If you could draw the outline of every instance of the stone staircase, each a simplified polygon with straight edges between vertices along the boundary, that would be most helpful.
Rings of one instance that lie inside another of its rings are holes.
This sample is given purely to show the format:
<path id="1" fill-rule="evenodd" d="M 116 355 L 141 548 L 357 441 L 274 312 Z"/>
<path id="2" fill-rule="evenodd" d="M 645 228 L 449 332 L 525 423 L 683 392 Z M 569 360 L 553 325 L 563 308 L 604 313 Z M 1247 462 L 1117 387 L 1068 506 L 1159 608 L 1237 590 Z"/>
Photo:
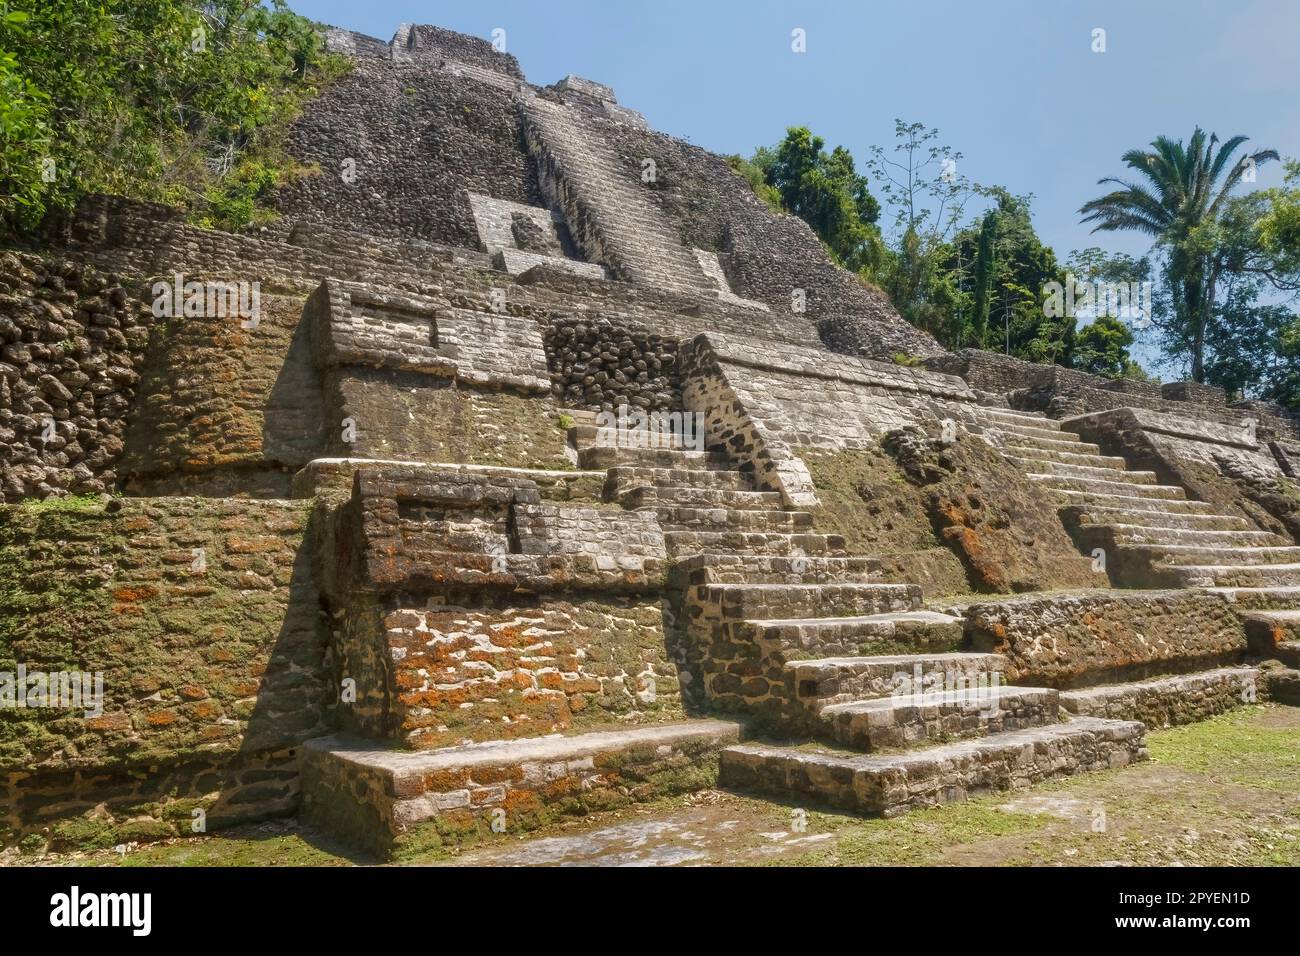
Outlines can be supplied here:
<path id="1" fill-rule="evenodd" d="M 1300 548 L 1281 536 L 1260 530 L 1246 518 L 1217 512 L 1212 504 L 1189 499 L 1181 486 L 1159 484 L 1154 472 L 1129 470 L 1123 458 L 1100 455 L 1099 448 L 1062 429 L 1060 423 L 1038 414 L 981 408 L 986 438 L 999 447 L 1007 458 L 1025 470 L 1026 476 L 1052 490 L 1067 526 L 1086 547 L 1104 549 L 1111 577 L 1124 586 L 1238 588 L 1300 586 Z"/>
<path id="2" fill-rule="evenodd" d="M 734 665 L 715 678 L 715 700 L 739 696 L 748 709 L 764 714 L 766 731 L 780 742 L 744 743 L 722 750 L 719 781 L 724 786 L 824 804 L 856 812 L 889 816 L 916 807 L 965 799 L 979 792 L 1016 788 L 1053 777 L 1123 765 L 1145 756 L 1143 726 L 1135 722 L 1082 717 L 1061 725 L 1057 691 L 1049 688 L 1007 686 L 999 682 L 1005 663 L 1001 656 L 962 651 L 962 619 L 920 608 L 920 590 L 913 585 L 877 585 L 879 603 L 874 613 L 863 613 L 864 590 L 825 586 L 815 600 L 779 586 L 760 596 L 753 586 L 719 594 L 717 586 L 700 586 L 697 602 L 717 615 L 709 623 L 715 654 L 750 647 L 750 655 L 734 654 Z"/>
<path id="3" fill-rule="evenodd" d="M 1032 479 L 1050 489 L 1058 502 L 1064 522 L 1084 548 L 1104 550 L 1111 580 L 1124 587 L 1203 588 L 1233 601 L 1246 626 L 1251 651 L 1259 656 L 1276 657 L 1294 667 L 1300 659 L 1300 548 L 1286 537 L 1262 530 L 1244 517 L 1222 514 L 1210 503 L 1189 499 L 1181 486 L 1160 485 L 1154 472 L 1130 470 L 1123 458 L 1100 455 L 1100 448 L 1063 429 L 1059 422 L 1036 413 L 982 407 L 979 412 L 985 438 Z"/>
<path id="4" fill-rule="evenodd" d="M 580 123 L 567 106 L 537 95 L 523 101 L 525 133 L 530 150 L 536 158 L 547 198 L 564 211 L 569 227 L 591 261 L 602 261 L 616 276 L 638 284 L 711 298 L 719 297 L 717 288 L 706 276 L 696 256 L 682 244 L 680 237 L 644 192 L 648 187 L 638 184 L 643 157 L 620 157 L 589 121 Z"/>
<path id="5" fill-rule="evenodd" d="M 1142 724 L 1086 717 L 890 755 L 875 755 L 828 749 L 800 749 L 759 744 L 739 744 L 721 751 L 720 785 L 790 798 L 802 798 L 852 812 L 890 817 L 916 807 L 955 802 L 986 792 L 1020 789 L 1048 779 L 1122 766 L 1146 757 Z"/>
<path id="6" fill-rule="evenodd" d="M 1085 717 L 1062 726 L 1057 692 L 1049 688 L 1003 686 L 1004 659 L 1000 655 L 963 652 L 963 619 L 924 607 L 919 586 L 884 582 L 877 559 L 846 554 L 842 537 L 812 532 L 812 514 L 783 508 L 779 495 L 757 490 L 718 453 L 686 450 L 672 439 L 650 449 L 599 441 L 591 413 L 569 412 L 578 422 L 569 432 L 582 468 L 607 467 L 606 500 L 657 514 L 674 564 L 672 588 L 680 597 L 692 670 L 702 675 L 705 704 L 717 711 L 743 714 L 779 742 L 738 745 L 722 751 L 721 783 L 875 813 L 895 813 L 907 807 L 954 800 L 982 790 L 1017 787 L 1039 779 L 1123 764 L 1144 756 L 1142 724 Z"/>

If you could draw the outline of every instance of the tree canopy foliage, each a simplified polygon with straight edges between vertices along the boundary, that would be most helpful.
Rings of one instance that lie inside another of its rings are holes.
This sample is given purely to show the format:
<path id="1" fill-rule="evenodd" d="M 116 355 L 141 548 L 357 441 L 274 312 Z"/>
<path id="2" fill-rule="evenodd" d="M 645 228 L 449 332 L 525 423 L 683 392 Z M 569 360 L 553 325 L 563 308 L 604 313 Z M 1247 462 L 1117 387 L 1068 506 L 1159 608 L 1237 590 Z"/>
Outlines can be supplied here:
<path id="1" fill-rule="evenodd" d="M 853 271 L 877 269 L 883 256 L 883 248 L 876 222 L 880 213 L 879 203 L 868 189 L 866 178 L 858 174 L 852 154 L 840 145 L 827 153 L 823 138 L 814 135 L 805 127 L 791 127 L 782 141 L 774 147 L 758 149 L 749 160 L 733 157 L 732 166 L 746 176 L 759 195 L 774 207 L 793 213 L 806 221 L 838 262 Z"/>
<path id="2" fill-rule="evenodd" d="M 1231 269 L 1224 256 L 1232 227 L 1227 220 L 1239 213 L 1229 195 L 1234 187 L 1263 163 L 1280 158 L 1275 150 L 1263 149 L 1236 156 L 1236 151 L 1248 141 L 1245 136 L 1235 136 L 1220 145 L 1217 136 L 1196 128 L 1187 144 L 1162 135 L 1154 140 L 1149 151 L 1129 150 L 1121 159 L 1143 180 L 1136 183 L 1107 176 L 1099 182 L 1120 187 L 1082 206 L 1083 221 L 1094 223 L 1094 231 L 1135 230 L 1152 238 L 1167 254 L 1166 274 L 1172 296 L 1171 324 L 1176 325 L 1189 353 L 1191 375 L 1196 382 L 1204 381 L 1206 336 L 1215 315 L 1221 280 Z"/>
<path id="3" fill-rule="evenodd" d="M 759 148 L 749 160 L 732 159 L 734 167 L 769 204 L 804 218 L 840 263 L 886 292 L 905 319 L 935 335 L 945 346 L 991 348 L 1038 361 L 1070 362 L 1074 334 L 1072 322 L 1049 318 L 1042 308 L 1044 284 L 1064 278 L 1053 251 L 1038 240 L 1030 215 L 1031 197 L 1018 197 L 999 187 L 985 187 L 968 180 L 960 171 L 961 154 L 938 141 L 938 132 L 921 124 L 897 121 L 893 147 L 873 147 L 866 165 L 870 178 L 856 170 L 850 151 L 840 146 L 827 153 L 824 141 L 803 127 L 792 127 L 779 145 Z M 988 208 L 967 221 L 971 202 L 980 201 Z"/>
<path id="4" fill-rule="evenodd" d="M 897 119 L 892 146 L 873 145 L 862 174 L 844 146 L 826 152 L 824 141 L 805 127 L 792 127 L 782 142 L 731 162 L 769 206 L 804 218 L 839 262 L 885 291 L 903 316 L 950 348 L 975 347 L 1076 368 L 1107 377 L 1147 378 L 1131 351 L 1142 343 L 1159 367 L 1222 387 L 1235 394 L 1269 397 L 1300 408 L 1300 318 L 1287 303 L 1300 295 L 1300 162 L 1288 160 L 1283 185 L 1242 194 L 1236 190 L 1279 154 L 1269 149 L 1246 149 L 1244 136 L 1220 141 L 1198 128 L 1186 143 L 1159 136 L 1148 150 L 1131 150 L 1122 157 L 1138 180 L 1101 179 L 1118 188 L 1086 204 L 1080 212 L 1098 231 L 1137 230 L 1153 239 L 1152 251 L 1140 259 L 1094 247 L 1074 252 L 1065 263 L 1037 237 L 1031 216 L 1032 197 L 971 182 L 960 171 L 962 155 L 941 142 L 937 130 Z M 1049 288 L 1089 294 L 1084 306 L 1067 313 L 1051 309 Z"/>
<path id="5" fill-rule="evenodd" d="M 1125 152 L 1123 161 L 1142 178 L 1138 183 L 1106 178 L 1120 188 L 1085 204 L 1080 213 L 1099 230 L 1133 230 L 1152 238 L 1162 293 L 1156 300 L 1155 325 L 1164 365 L 1199 381 L 1223 387 L 1232 394 L 1271 397 L 1294 406 L 1299 372 L 1294 345 L 1300 338 L 1300 319 L 1288 305 L 1300 295 L 1300 164 L 1289 160 L 1282 186 L 1242 193 L 1237 188 L 1254 181 L 1257 168 L 1280 157 L 1271 149 L 1245 150 L 1245 136 L 1234 136 L 1220 144 L 1217 136 L 1197 128 L 1186 143 L 1161 136 L 1148 149 Z"/>
<path id="6" fill-rule="evenodd" d="M 8 0 L 0 27 L 0 221 L 11 227 L 32 226 L 51 210 L 67 208 L 86 192 L 100 191 L 172 203 L 192 211 L 201 222 L 235 229 L 259 218 L 259 202 L 284 177 L 299 172 L 279 147 L 279 137 L 306 97 L 345 67 L 343 59 L 324 55 L 315 25 L 289 10 L 284 0 L 134 0 L 130 3 L 105 3 L 100 0 Z"/>

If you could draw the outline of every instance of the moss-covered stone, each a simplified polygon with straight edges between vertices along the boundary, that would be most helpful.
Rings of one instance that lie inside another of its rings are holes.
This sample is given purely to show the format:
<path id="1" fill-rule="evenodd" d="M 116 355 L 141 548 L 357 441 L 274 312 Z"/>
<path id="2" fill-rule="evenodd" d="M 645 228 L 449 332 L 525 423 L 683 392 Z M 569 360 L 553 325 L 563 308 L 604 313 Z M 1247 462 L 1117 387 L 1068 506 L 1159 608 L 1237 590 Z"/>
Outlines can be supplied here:
<path id="1" fill-rule="evenodd" d="M 51 828 L 50 849 L 58 851 L 76 850 L 87 851 L 109 847 L 118 843 L 117 828 L 111 820 L 91 818 L 86 816 L 82 816 L 59 821 Z"/>
<path id="2" fill-rule="evenodd" d="M 924 511 L 942 539 L 949 544 L 965 564 L 973 591 L 1005 593 L 1105 585 L 1106 581 L 1071 541 L 1049 496 L 984 441 L 970 435 L 948 443 L 929 436 L 919 428 L 911 427 L 887 433 L 882 443 L 924 500 Z"/>

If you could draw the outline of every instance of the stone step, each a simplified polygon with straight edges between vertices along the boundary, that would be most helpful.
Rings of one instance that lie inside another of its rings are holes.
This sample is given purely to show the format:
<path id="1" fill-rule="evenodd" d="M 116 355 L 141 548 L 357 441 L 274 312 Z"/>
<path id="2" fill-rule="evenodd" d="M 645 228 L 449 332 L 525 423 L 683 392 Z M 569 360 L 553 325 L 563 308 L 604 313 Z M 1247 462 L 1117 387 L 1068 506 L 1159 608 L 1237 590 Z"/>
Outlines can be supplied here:
<path id="1" fill-rule="evenodd" d="M 699 508 L 670 505 L 657 505 L 636 509 L 654 513 L 665 530 L 697 529 L 702 530 L 733 530 L 792 533 L 810 529 L 813 524 L 813 516 L 810 512 L 774 510 L 743 510 L 723 507 L 709 508 Z"/>
<path id="2" fill-rule="evenodd" d="M 740 738 L 740 725 L 726 720 L 694 720 L 661 725 L 473 744 L 435 750 L 389 750 L 372 741 L 343 736 L 310 739 L 302 747 L 302 804 L 304 819 L 333 836 L 385 857 L 401 857 L 406 850 L 490 836 L 494 811 L 502 808 L 511 834 L 531 829 L 556 816 L 583 813 L 709 786 L 713 780 L 714 753 Z"/>
<path id="3" fill-rule="evenodd" d="M 1199 721 L 1255 701 L 1259 695 L 1260 671 L 1253 667 L 1228 667 L 1202 672 L 1176 675 L 1157 679 L 1060 691 L 1060 706 L 1070 714 L 1111 719 L 1141 721 L 1149 729 Z"/>
<path id="4" fill-rule="evenodd" d="M 728 458 L 722 453 L 706 451 L 687 451 L 657 448 L 637 448 L 621 446 L 591 446 L 578 450 L 579 467 L 586 470 L 606 470 L 614 467 L 625 466 L 696 470 L 703 469 L 731 470 Z"/>
<path id="5" fill-rule="evenodd" d="M 626 466 L 616 466 L 608 470 L 607 481 L 607 494 L 610 499 L 631 488 L 644 485 L 659 486 L 686 486 L 715 488 L 740 491 L 752 489 L 747 478 L 738 471 L 728 470 L 665 468 Z"/>
<path id="6" fill-rule="evenodd" d="M 1115 468 L 1087 466 L 1050 460 L 1027 459 L 1014 456 L 1006 456 L 1022 467 L 1031 477 L 1044 474 L 1062 477 L 1092 479 L 1107 481 L 1122 481 L 1129 484 L 1156 485 L 1157 477 L 1153 471 L 1128 471 Z"/>
<path id="7" fill-rule="evenodd" d="M 1052 487 L 1052 493 L 1063 507 L 1087 505 L 1089 511 L 1105 508 L 1126 512 L 1147 512 L 1160 515 L 1192 514 L 1203 515 L 1215 515 L 1214 504 L 1190 499 L 1161 498 L 1123 494 L 1104 493 Z M 1125 486 L 1139 491 L 1154 486 Z"/>
<path id="8" fill-rule="evenodd" d="M 523 112 L 525 140 L 540 169 L 548 169 L 556 181 L 552 188 L 571 223 L 583 223 L 581 245 L 600 250 L 601 257 L 616 275 L 642 285 L 697 295 L 713 295 L 715 288 L 705 275 L 698 260 L 685 245 L 637 178 L 640 167 L 635 157 L 628 157 L 606 139 L 597 126 L 583 120 L 580 111 L 535 96 L 526 102 Z"/>
<path id="9" fill-rule="evenodd" d="M 739 621 L 786 620 L 796 618 L 861 616 L 921 608 L 922 593 L 919 586 L 911 584 L 856 583 L 852 584 L 818 584 L 796 585 L 772 584 L 721 584 L 701 586 L 694 591 L 697 601 L 718 606 L 724 620 Z"/>
<path id="10" fill-rule="evenodd" d="M 1126 544 L 1120 546 L 1120 550 L 1139 556 L 1150 563 L 1177 566 L 1206 565 L 1228 566 L 1296 564 L 1300 559 L 1300 547 L 1290 546 L 1239 546 L 1204 544 Z"/>
<path id="11" fill-rule="evenodd" d="M 1059 451 L 1093 455 L 1100 454 L 1100 446 L 1092 443 L 1083 442 L 1076 436 L 1071 439 L 1059 437 L 1068 433 L 1057 433 L 1057 437 L 1051 438 L 1028 435 L 996 428 L 987 429 L 986 434 L 1005 450 L 1009 452 L 1015 449 L 1035 449 L 1049 451 Z"/>
<path id="12" fill-rule="evenodd" d="M 1053 689 L 1007 686 L 997 686 L 888 697 L 826 706 L 819 714 L 823 732 L 828 738 L 845 747 L 868 752 L 894 748 L 908 748 L 1053 724 L 1058 720 L 1057 690 Z"/>
<path id="13" fill-rule="evenodd" d="M 1025 476 L 1033 481 L 1039 482 L 1055 490 L 1079 492 L 1102 495 L 1125 495 L 1147 499 L 1170 500 L 1186 500 L 1186 492 L 1181 486 L 1150 484 L 1120 479 L 1108 480 L 1089 478 L 1068 477 L 1050 474 L 1029 473 Z M 1116 472 L 1116 476 L 1129 474 Z"/>
<path id="14" fill-rule="evenodd" d="M 676 562 L 672 572 L 674 582 L 682 587 L 726 583 L 781 584 L 870 583 L 880 580 L 881 563 L 879 559 L 863 556 L 723 554 L 715 553 L 702 553 L 681 558 Z"/>
<path id="15" fill-rule="evenodd" d="M 867 699 L 963 688 L 978 683 L 982 676 L 985 685 L 1002 680 L 990 676 L 1005 671 L 1006 661 L 1001 655 L 957 652 L 934 654 L 901 654 L 853 657 L 839 657 L 789 661 L 785 666 L 796 702 L 806 709 L 815 713 L 830 705 Z"/>
<path id="16" fill-rule="evenodd" d="M 623 493 L 618 500 L 625 507 L 633 509 L 660 505 L 710 509 L 723 508 L 742 510 L 781 510 L 783 499 L 779 492 L 744 491 L 703 487 L 679 486 L 640 486 Z"/>
<path id="17" fill-rule="evenodd" d="M 1064 451 L 1016 447 L 1004 448 L 1004 454 L 1028 471 L 1043 471 L 1047 469 L 1030 467 L 1030 465 L 1042 462 L 1048 462 L 1115 471 L 1127 471 L 1127 462 L 1121 457 L 1096 454 L 1080 454 Z"/>
<path id="18" fill-rule="evenodd" d="M 1186 530 L 1210 532 L 1258 532 L 1256 526 L 1243 517 L 1206 512 L 1204 502 L 1185 501 L 1177 504 L 1180 509 L 1190 505 L 1201 508 L 1200 512 L 1174 512 L 1165 507 L 1150 508 L 1142 507 L 1124 507 L 1100 504 L 1069 504 L 1061 510 L 1074 524 L 1130 528 L 1145 528 L 1153 530 Z M 1168 502 L 1159 502 L 1164 507 Z"/>
<path id="19" fill-rule="evenodd" d="M 575 424 L 582 425 L 595 425 L 600 413 L 595 410 L 583 408 L 561 407 L 556 410 L 561 415 L 568 416 Z"/>
<path id="20" fill-rule="evenodd" d="M 1300 586 L 1300 563 L 1237 565 L 1166 565 L 1161 570 L 1182 587 L 1279 587 Z"/>
<path id="21" fill-rule="evenodd" d="M 1277 658 L 1289 655 L 1289 646 L 1300 640 L 1300 609 L 1280 609 L 1276 610 L 1265 610 L 1243 611 L 1239 615 L 1244 625 L 1249 649 L 1251 654 L 1261 657 Z"/>
<path id="22" fill-rule="evenodd" d="M 1042 424 L 1022 424 L 1010 421 L 999 421 L 995 427 L 1000 432 L 1061 443 L 1063 445 L 1076 445 L 1081 443 L 1080 437 L 1072 432 L 1062 431 L 1058 423 L 1055 427 L 1048 427 Z"/>
<path id="23" fill-rule="evenodd" d="M 739 530 L 715 531 L 692 530 L 667 530 L 663 535 L 669 552 L 675 555 L 695 553 L 739 553 L 785 555 L 801 553 L 806 556 L 827 555 L 844 552 L 844 536 L 813 533 L 762 532 Z"/>
<path id="24" fill-rule="evenodd" d="M 977 413 L 977 417 L 996 422 L 1053 430 L 1059 430 L 1061 426 L 1058 421 L 1051 419 L 1040 413 L 1023 412 L 989 407 L 981 407 Z"/>
<path id="25" fill-rule="evenodd" d="M 1221 595 L 1240 610 L 1280 610 L 1300 608 L 1300 586 L 1212 586 L 1204 588 L 1207 592 Z"/>
<path id="26" fill-rule="evenodd" d="M 913 808 L 960 801 L 983 793 L 1019 789 L 1047 780 L 1090 771 L 1122 767 L 1147 757 L 1142 723 L 1079 717 L 1068 722 L 1029 728 L 892 755 L 862 755 L 851 751 L 826 749 L 813 751 L 761 744 L 742 744 L 722 750 L 719 785 L 733 789 L 777 795 L 790 800 L 806 800 L 857 813 L 892 817 Z"/>
<path id="27" fill-rule="evenodd" d="M 791 652 L 821 656 L 864 656 L 894 653 L 902 646 L 913 652 L 954 652 L 960 647 L 964 632 L 964 620 L 960 617 L 928 610 L 916 610 L 858 616 L 756 621 L 751 621 L 756 639 L 760 644 L 781 646 Z"/>
<path id="28" fill-rule="evenodd" d="M 1133 524 L 1113 524 L 1107 526 L 1118 543 L 1140 545 L 1186 545 L 1198 547 L 1285 547 L 1285 538 L 1270 532 L 1255 530 L 1215 530 L 1192 528 L 1149 526 Z"/>
<path id="29" fill-rule="evenodd" d="M 669 431 L 631 430 L 620 432 L 614 428 L 598 426 L 594 424 L 576 424 L 569 427 L 566 434 L 570 445 L 580 451 L 592 447 L 652 448 L 670 450 L 691 450 L 684 442 L 681 434 Z"/>

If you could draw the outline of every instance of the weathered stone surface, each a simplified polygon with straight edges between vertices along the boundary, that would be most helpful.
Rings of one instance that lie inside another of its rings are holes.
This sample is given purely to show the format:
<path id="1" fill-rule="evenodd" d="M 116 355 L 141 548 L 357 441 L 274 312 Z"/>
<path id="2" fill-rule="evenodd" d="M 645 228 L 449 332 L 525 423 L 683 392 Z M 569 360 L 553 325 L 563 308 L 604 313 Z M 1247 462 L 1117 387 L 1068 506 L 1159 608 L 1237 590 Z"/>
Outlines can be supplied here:
<path id="1" fill-rule="evenodd" d="M 1250 667 L 1228 668 L 1152 680 L 1110 685 L 1062 692 L 1060 699 L 1061 707 L 1072 714 L 1142 722 L 1150 730 L 1201 720 L 1262 699 L 1265 693 L 1259 669 Z"/>
<path id="2" fill-rule="evenodd" d="M 771 213 L 721 158 L 653 131 L 606 86 L 577 76 L 540 89 L 488 43 L 432 27 L 404 25 L 390 43 L 331 28 L 326 43 L 354 59 L 355 69 L 306 106 L 287 144 L 295 158 L 320 168 L 279 191 L 280 220 L 238 235 L 193 227 L 167 207 L 94 196 L 44 234 L 62 256 L 4 255 L 0 267 L 0 479 L 11 498 L 100 490 L 140 495 L 103 512 L 21 506 L 0 514 L 0 662 L 144 660 L 96 718 L 23 714 L 0 721 L 0 841 L 34 829 L 62 847 L 174 835 L 194 808 L 226 821 L 293 811 L 303 738 L 347 730 L 371 741 L 324 739 L 307 749 L 308 814 L 341 835 L 385 853 L 527 829 L 555 818 L 711 784 L 736 727 L 686 717 L 733 710 L 792 746 L 731 750 L 725 766 L 736 785 L 882 814 L 1142 758 L 1142 725 L 1087 717 L 1091 712 L 1177 723 L 1229 707 L 1245 650 L 1277 658 L 1260 668 L 1261 697 L 1296 699 L 1291 617 L 1299 606 L 1300 428 L 1282 410 L 1192 386 L 1116 381 L 976 351 L 949 356 L 899 317 L 881 293 L 833 264 L 802 220 Z M 214 317 L 132 321 L 152 278 L 265 283 L 258 324 Z M 700 443 L 680 432 L 653 446 L 598 428 L 594 412 L 623 406 L 700 421 Z M 1054 592 L 1104 582 L 1083 552 L 1099 546 L 1113 584 L 1158 583 L 1178 590 Z M 994 708 L 961 697 L 970 677 L 996 685 Z M 204 579 L 190 569 L 197 548 L 221 566 Z M 969 592 L 1037 592 L 969 605 Z M 1081 715 L 1057 724 L 1058 689 Z M 819 738 L 859 750 L 809 750 Z M 56 433 L 32 445 L 43 415 Z M 859 752 L 914 746 L 900 757 Z"/>
<path id="3" fill-rule="evenodd" d="M 808 752 L 754 744 L 729 747 L 722 752 L 720 778 L 722 785 L 761 793 L 794 794 L 838 809 L 889 817 L 916 807 L 953 802 L 986 792 L 1024 788 L 1036 782 L 1082 772 L 1122 767 L 1147 757 L 1142 724 L 1081 717 L 1068 723 L 1035 727 L 893 756 L 860 756 L 844 752 Z"/>
<path id="4" fill-rule="evenodd" d="M 0 723 L 0 825 L 13 839 L 30 829 L 69 845 L 121 835 L 124 821 L 147 816 L 167 823 L 153 838 L 188 831 L 192 809 L 205 809 L 212 827 L 294 810 L 297 796 L 297 744 L 327 731 L 337 694 L 328 670 L 329 649 L 312 570 L 313 537 L 307 503 L 172 498 L 123 500 L 112 505 L 47 507 L 38 511 L 18 506 L 0 506 L 0 671 L 101 673 L 102 713 L 86 715 L 88 708 L 7 709 Z M 93 828 L 81 817 L 103 803 L 107 808 Z"/>
<path id="5" fill-rule="evenodd" d="M 917 428 L 889 432 L 881 444 L 896 459 L 908 480 L 923 489 L 928 514 L 943 539 L 965 563 L 973 589 L 981 591 L 1016 592 L 1096 585 L 1104 582 L 1068 538 L 1049 500 L 993 449 L 974 437 L 948 442 L 931 438 Z"/>
<path id="6" fill-rule="evenodd" d="M 553 737 L 415 753 L 378 750 L 366 741 L 332 738 L 315 739 L 304 750 L 304 813 L 306 818 L 382 856 L 401 856 L 425 847 L 490 838 L 493 833 L 518 834 L 568 814 L 580 814 L 710 786 L 716 779 L 716 751 L 739 738 L 739 725 L 723 721 L 700 720 L 649 728 L 595 732 L 569 737 Z"/>
<path id="7" fill-rule="evenodd" d="M 652 333 L 639 323 L 602 317 L 576 316 L 557 316 L 546 327 L 546 350 L 556 400 L 569 407 L 613 411 L 625 406 L 652 411 L 670 412 L 681 408 L 681 384 L 677 342 Z"/>
<path id="8" fill-rule="evenodd" d="M 21 252 L 4 252 L 0 254 L 0 502 L 55 495 L 98 493 L 115 489 L 128 412 L 136 396 L 151 317 L 148 307 L 119 278 L 62 259 Z"/>
<path id="9" fill-rule="evenodd" d="M 368 693 L 347 714 L 347 723 L 375 736 L 420 748 L 435 748 L 470 741 L 532 737 L 620 720 L 626 723 L 662 723 L 683 717 L 676 666 L 668 659 L 660 601 L 607 597 L 464 607 L 447 605 L 427 609 L 401 608 L 385 614 L 374 630 L 353 629 L 338 649 L 348 673 L 365 682 Z"/>
<path id="10" fill-rule="evenodd" d="M 1246 650 L 1245 632 L 1230 606 L 1220 596 L 1197 591 L 1094 591 L 1071 594 L 1032 595 L 973 605 L 967 611 L 967 633 L 975 649 L 1005 655 L 1011 682 L 1070 688 L 1117 680 L 1133 680 L 1160 671 L 1202 669 L 1236 661 Z"/>
<path id="11" fill-rule="evenodd" d="M 667 569 L 662 533 L 652 513 L 593 508 L 569 503 L 543 504 L 536 485 L 518 472 L 452 470 L 430 465 L 364 464 L 355 471 L 353 495 L 333 519 L 336 552 L 324 556 L 327 593 L 342 607 L 350 593 L 390 594 L 403 591 L 484 588 L 505 592 L 521 589 L 543 592 L 588 587 L 619 591 L 652 591 L 661 586 Z"/>

